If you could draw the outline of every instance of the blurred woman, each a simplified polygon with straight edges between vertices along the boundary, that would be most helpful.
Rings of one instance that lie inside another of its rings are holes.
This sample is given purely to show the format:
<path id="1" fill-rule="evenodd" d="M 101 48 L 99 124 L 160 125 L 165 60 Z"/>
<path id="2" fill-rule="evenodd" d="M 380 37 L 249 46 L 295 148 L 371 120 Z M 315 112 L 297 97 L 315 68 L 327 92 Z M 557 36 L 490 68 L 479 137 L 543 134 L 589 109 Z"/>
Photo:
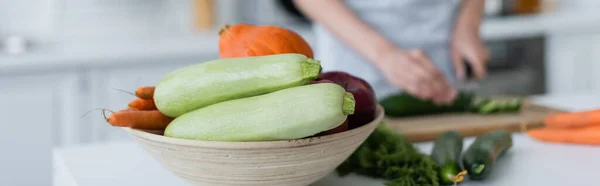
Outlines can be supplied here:
<path id="1" fill-rule="evenodd" d="M 363 78 L 373 86 L 378 98 L 382 98 L 390 94 L 404 91 L 425 100 L 431 100 L 437 103 L 449 103 L 454 99 L 458 80 L 465 80 L 465 65 L 464 61 L 468 61 L 473 69 L 475 77 L 482 78 L 486 76 L 486 61 L 488 57 L 487 50 L 480 38 L 479 31 L 484 3 L 484 0 L 294 0 L 296 6 L 308 17 L 313 20 L 317 37 L 316 56 L 322 63 L 325 71 L 335 70 L 344 71 Z"/>

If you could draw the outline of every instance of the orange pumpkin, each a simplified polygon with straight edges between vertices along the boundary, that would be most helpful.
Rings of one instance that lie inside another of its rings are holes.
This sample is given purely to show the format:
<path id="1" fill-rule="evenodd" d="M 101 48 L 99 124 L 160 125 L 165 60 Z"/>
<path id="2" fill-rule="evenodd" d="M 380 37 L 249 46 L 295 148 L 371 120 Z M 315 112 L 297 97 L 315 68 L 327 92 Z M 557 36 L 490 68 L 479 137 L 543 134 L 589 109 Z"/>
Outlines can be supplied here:
<path id="1" fill-rule="evenodd" d="M 236 24 L 234 25 L 225 25 L 219 32 L 219 52 L 220 58 L 245 57 L 252 56 L 259 56 L 289 53 L 297 53 L 305 55 L 310 58 L 313 58 L 313 51 L 309 45 L 300 35 L 293 31 L 280 27 L 267 25 L 261 26 L 246 24 Z"/>

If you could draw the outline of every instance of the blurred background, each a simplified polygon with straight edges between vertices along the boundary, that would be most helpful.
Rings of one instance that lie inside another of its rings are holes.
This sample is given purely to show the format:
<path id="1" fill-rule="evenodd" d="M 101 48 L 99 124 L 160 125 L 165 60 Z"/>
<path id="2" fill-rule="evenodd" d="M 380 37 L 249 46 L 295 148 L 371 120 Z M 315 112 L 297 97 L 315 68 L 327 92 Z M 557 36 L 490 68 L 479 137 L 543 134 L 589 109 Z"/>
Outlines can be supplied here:
<path id="1" fill-rule="evenodd" d="M 98 110 L 85 114 L 94 108 L 122 109 L 134 97 L 114 89 L 120 89 L 132 92 L 139 86 L 156 84 L 161 77 L 172 70 L 191 64 L 218 58 L 218 29 L 225 24 L 243 23 L 279 25 L 297 31 L 311 44 L 319 41 L 313 34 L 310 22 L 300 14 L 289 0 L 60 0 L 2 0 L 0 4 L 0 118 L 0 130 L 4 132 L 0 137 L 0 183 L 8 185 L 49 185 L 52 181 L 52 149 L 56 147 L 73 146 L 127 139 L 127 135 L 117 128 L 110 127 L 103 119 Z M 476 88 L 479 93 L 485 95 L 508 95 L 565 94 L 600 90 L 600 73 L 594 73 L 600 66 L 600 46 L 600 0 L 486 0 L 485 19 L 481 31 L 491 52 L 488 78 Z"/>

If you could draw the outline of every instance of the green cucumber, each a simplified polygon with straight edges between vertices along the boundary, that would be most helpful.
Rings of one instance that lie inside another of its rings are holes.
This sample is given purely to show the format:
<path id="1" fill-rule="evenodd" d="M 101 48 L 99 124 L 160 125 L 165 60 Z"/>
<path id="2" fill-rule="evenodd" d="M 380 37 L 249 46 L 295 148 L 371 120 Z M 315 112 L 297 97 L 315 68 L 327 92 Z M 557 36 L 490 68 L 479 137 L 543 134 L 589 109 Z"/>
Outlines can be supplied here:
<path id="1" fill-rule="evenodd" d="M 475 140 L 464 153 L 462 158 L 462 162 L 463 166 L 467 171 L 470 179 L 475 180 L 482 180 L 488 177 L 494 166 L 499 158 L 511 148 L 513 144 L 511 133 L 504 131 L 493 131 L 486 134 L 477 137 Z"/>
<path id="2" fill-rule="evenodd" d="M 217 59 L 188 66 L 174 71 L 166 75 L 157 85 L 154 94 L 154 100 L 157 107 L 161 112 L 168 116 L 177 117 L 194 110 L 224 101 L 254 96 L 288 88 L 307 84 L 310 81 L 317 78 L 321 70 L 320 62 L 300 54 L 279 54 L 275 55 Z"/>
<path id="3" fill-rule="evenodd" d="M 342 87 L 333 83 L 319 83 L 289 88 L 262 95 L 217 103 L 182 115 L 174 119 L 167 127 L 164 133 L 165 136 L 187 139 L 213 141 L 260 141 L 289 140 L 302 138 L 335 128 L 344 122 L 348 115 L 354 114 L 355 102 L 352 94 L 348 92 Z"/>
<path id="4" fill-rule="evenodd" d="M 462 171 L 460 165 L 460 156 L 462 151 L 463 145 L 463 137 L 456 131 L 447 131 L 440 135 L 434 142 L 434 146 L 431 153 L 431 157 L 437 164 L 439 168 L 438 172 L 440 179 L 440 183 L 444 185 L 450 185 L 454 183 L 454 177 L 458 175 Z"/>
<path id="5" fill-rule="evenodd" d="M 470 109 L 474 96 L 472 93 L 460 92 L 452 103 L 448 105 L 438 105 L 430 101 L 425 101 L 415 97 L 406 93 L 398 94 L 387 97 L 379 102 L 385 110 L 387 116 L 394 117 L 416 116 L 419 115 L 435 114 L 449 112 L 466 112 Z"/>

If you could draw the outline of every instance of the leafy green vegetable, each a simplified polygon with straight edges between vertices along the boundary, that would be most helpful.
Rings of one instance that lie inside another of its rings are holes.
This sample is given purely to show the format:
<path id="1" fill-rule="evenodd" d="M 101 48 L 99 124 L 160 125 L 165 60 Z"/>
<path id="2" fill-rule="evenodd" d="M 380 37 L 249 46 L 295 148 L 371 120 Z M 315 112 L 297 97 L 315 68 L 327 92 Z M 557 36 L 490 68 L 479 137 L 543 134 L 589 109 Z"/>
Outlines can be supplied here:
<path id="1" fill-rule="evenodd" d="M 417 149 L 402 135 L 392 130 L 382 123 L 375 130 L 364 143 L 359 146 L 357 150 L 336 169 L 340 176 L 345 176 L 353 172 L 357 174 L 377 178 L 381 178 L 391 180 L 384 185 L 389 186 L 438 186 L 437 166 L 433 160 L 428 156 L 423 154 Z"/>

